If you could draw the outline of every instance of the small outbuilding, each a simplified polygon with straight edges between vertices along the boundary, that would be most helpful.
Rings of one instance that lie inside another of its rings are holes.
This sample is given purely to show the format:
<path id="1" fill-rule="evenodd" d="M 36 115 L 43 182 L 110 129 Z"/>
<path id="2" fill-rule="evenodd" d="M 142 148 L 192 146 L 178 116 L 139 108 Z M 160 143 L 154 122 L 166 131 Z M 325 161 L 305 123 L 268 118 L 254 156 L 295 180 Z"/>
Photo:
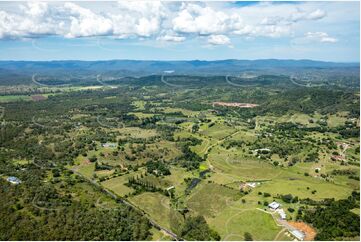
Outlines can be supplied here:
<path id="1" fill-rule="evenodd" d="M 274 210 L 278 209 L 280 206 L 280 204 L 274 201 L 274 202 L 271 203 L 267 206 L 270 208 Z"/>

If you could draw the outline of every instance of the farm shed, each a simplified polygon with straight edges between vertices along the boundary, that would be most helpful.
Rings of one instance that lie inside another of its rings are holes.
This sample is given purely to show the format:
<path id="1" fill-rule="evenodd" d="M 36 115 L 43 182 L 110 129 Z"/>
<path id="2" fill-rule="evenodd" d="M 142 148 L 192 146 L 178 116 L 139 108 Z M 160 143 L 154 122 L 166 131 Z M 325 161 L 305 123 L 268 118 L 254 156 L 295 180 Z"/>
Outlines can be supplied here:
<path id="1" fill-rule="evenodd" d="M 300 231 L 295 229 L 296 230 L 290 230 L 290 233 L 297 239 L 302 241 L 303 239 L 304 241 L 305 235 L 304 233 Z"/>

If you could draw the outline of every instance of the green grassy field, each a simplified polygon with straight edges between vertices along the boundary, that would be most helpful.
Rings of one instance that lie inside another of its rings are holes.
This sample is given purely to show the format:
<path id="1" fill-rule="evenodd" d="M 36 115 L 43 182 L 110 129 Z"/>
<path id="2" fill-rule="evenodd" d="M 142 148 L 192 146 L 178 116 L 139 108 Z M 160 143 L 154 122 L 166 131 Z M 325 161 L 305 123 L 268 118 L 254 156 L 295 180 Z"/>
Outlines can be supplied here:
<path id="1" fill-rule="evenodd" d="M 145 192 L 139 195 L 130 198 L 129 200 L 138 207 L 145 211 L 148 214 L 156 221 L 161 225 L 167 228 L 173 227 L 173 224 L 177 222 L 182 221 L 182 216 L 171 208 L 169 198 L 163 195 L 156 193 Z"/>
<path id="2" fill-rule="evenodd" d="M 252 157 L 246 158 L 242 157 L 242 154 L 238 151 L 227 150 L 218 148 L 214 148 L 211 152 L 208 157 L 210 162 L 215 169 L 216 172 L 225 174 L 236 179 L 243 180 L 258 180 L 271 179 L 279 175 L 283 171 L 279 168 L 277 168 L 264 161 L 256 159 Z"/>
<path id="3" fill-rule="evenodd" d="M 128 195 L 130 193 L 134 191 L 133 189 L 123 184 L 127 183 L 129 178 L 134 176 L 139 175 L 143 172 L 141 171 L 138 172 L 124 175 L 113 178 L 105 181 L 101 183 L 103 186 L 111 190 L 117 194 L 117 195 L 122 196 Z"/>
<path id="4" fill-rule="evenodd" d="M 30 101 L 32 100 L 30 96 L 26 95 L 8 95 L 6 96 L 0 96 L 0 103 L 14 102 L 19 101 Z"/>
<path id="5" fill-rule="evenodd" d="M 236 131 L 235 129 L 224 124 L 215 124 L 214 126 L 210 127 L 206 127 L 200 131 L 200 134 L 213 138 L 217 139 L 221 139 L 235 132 Z"/>
<path id="6" fill-rule="evenodd" d="M 227 207 L 216 217 L 208 220 L 211 226 L 217 229 L 221 236 L 222 240 L 244 240 L 244 233 L 249 232 L 252 236 L 254 240 L 273 240 L 281 229 L 281 228 L 277 226 L 271 215 L 255 209 L 256 208 L 250 208 L 236 209 L 232 207 Z"/>
<path id="7" fill-rule="evenodd" d="M 186 203 L 191 210 L 196 213 L 202 215 L 206 217 L 214 217 L 227 206 L 229 202 L 236 200 L 241 196 L 238 190 L 229 188 L 213 183 L 208 183 L 195 188 L 192 192 L 189 198 Z"/>

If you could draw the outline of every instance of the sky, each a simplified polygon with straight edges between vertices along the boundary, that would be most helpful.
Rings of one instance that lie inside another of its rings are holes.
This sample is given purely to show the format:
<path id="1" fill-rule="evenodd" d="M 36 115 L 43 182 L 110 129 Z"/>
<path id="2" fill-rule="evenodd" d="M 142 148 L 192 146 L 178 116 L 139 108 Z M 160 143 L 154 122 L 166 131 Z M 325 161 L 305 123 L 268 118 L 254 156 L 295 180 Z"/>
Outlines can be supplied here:
<path id="1" fill-rule="evenodd" d="M 358 1 L 344 2 L 311 2 L 233 2 L 151 1 L 109 1 L 88 2 L 83 1 L 67 2 L 54 1 L 48 2 L 8 2 L 0 1 L 0 60 L 99 60 L 122 59 L 151 60 L 196 60 L 245 59 L 307 59 L 342 62 L 359 62 L 360 54 L 360 6 Z"/>

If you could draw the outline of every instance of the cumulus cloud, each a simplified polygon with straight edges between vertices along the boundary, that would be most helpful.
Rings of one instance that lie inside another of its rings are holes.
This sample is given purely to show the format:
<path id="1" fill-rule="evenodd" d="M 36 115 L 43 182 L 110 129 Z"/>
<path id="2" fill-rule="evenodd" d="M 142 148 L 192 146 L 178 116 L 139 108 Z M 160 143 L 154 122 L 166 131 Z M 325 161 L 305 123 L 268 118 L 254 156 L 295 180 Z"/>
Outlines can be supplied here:
<path id="1" fill-rule="evenodd" d="M 207 6 L 203 7 L 199 5 L 195 4 L 186 4 L 183 8 L 172 21 L 173 25 L 173 30 L 177 32 L 190 33 L 196 33 L 202 35 L 206 35 L 218 33 L 224 33 L 234 28 L 234 24 L 235 25 L 241 26 L 241 18 L 237 15 L 229 15 L 222 11 L 218 11 L 212 8 Z"/>
<path id="2" fill-rule="evenodd" d="M 325 43 L 336 43 L 338 40 L 336 38 L 330 37 L 327 33 L 323 32 L 307 32 L 305 35 L 306 39 L 311 40 L 317 41 Z"/>
<path id="3" fill-rule="evenodd" d="M 230 7 L 226 4 L 198 3 L 189 2 L 181 3 L 154 1 L 121 1 L 112 5 L 110 10 L 109 4 L 104 3 L 105 9 L 98 9 L 96 5 L 84 3 L 49 3 L 31 2 L 24 4 L 20 4 L 18 11 L 10 11 L 2 10 L 0 4 L 0 39 L 9 38 L 33 38 L 50 35 L 56 35 L 68 38 L 74 38 L 100 36 L 107 36 L 115 38 L 152 38 L 162 41 L 181 42 L 189 38 L 196 38 L 200 36 L 205 36 L 209 44 L 216 45 L 230 45 L 230 37 L 270 37 L 274 38 L 291 35 L 296 23 L 303 21 L 316 21 L 327 16 L 326 11 L 314 7 L 298 5 L 261 3 L 244 7 Z M 321 42 L 332 42 L 337 40 L 328 36 L 319 37 Z"/>
<path id="4" fill-rule="evenodd" d="M 0 38 L 23 38 L 36 37 L 44 35 L 55 35 L 63 33 L 62 29 L 64 22 L 60 20 L 56 21 L 49 15 L 50 11 L 47 3 L 30 2 L 26 5 L 22 5 L 20 9 L 22 11 L 18 14 L 14 14 L 4 11 L 0 10 Z"/>
<path id="5" fill-rule="evenodd" d="M 114 24 L 114 33 L 116 36 L 125 37 L 134 36 L 149 37 L 158 33 L 161 29 L 161 25 L 163 20 L 168 16 L 170 11 L 166 5 L 162 2 L 158 1 L 119 1 L 117 7 L 117 13 L 110 16 Z"/>
<path id="6" fill-rule="evenodd" d="M 65 3 L 64 9 L 68 11 L 70 20 L 70 26 L 68 31 L 64 36 L 69 38 L 80 37 L 88 37 L 93 36 L 108 35 L 112 34 L 113 30 L 113 22 L 109 19 L 100 15 L 95 14 L 90 9 L 83 8 L 73 3 Z"/>
<path id="7" fill-rule="evenodd" d="M 231 43 L 230 39 L 227 36 L 223 35 L 210 35 L 208 39 L 208 43 L 214 45 L 230 45 Z"/>

